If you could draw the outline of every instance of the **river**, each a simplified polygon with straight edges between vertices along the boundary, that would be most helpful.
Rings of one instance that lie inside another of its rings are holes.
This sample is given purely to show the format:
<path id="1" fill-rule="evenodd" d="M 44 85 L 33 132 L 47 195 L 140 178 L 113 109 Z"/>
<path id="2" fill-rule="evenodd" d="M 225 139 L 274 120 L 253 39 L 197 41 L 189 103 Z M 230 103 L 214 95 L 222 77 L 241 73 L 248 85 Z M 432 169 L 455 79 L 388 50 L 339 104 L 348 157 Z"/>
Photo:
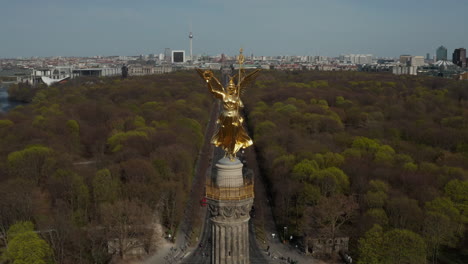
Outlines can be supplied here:
<path id="1" fill-rule="evenodd" d="M 10 101 L 8 99 L 8 85 L 3 84 L 0 84 L 0 112 L 7 112 L 15 107 L 19 105 L 23 105 L 26 103 Z"/>

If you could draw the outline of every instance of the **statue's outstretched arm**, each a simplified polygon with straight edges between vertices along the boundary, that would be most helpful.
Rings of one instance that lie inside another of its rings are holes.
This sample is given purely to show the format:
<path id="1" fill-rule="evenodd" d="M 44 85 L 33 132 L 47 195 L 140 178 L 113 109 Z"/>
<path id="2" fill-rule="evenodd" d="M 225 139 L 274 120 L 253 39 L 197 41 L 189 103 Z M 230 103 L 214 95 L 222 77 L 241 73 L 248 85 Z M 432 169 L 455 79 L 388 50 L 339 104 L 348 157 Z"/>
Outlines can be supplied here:
<path id="1" fill-rule="evenodd" d="M 217 78 L 216 78 L 211 70 L 207 70 L 203 71 L 200 69 L 196 69 L 198 73 L 206 82 L 210 92 L 217 98 L 222 99 L 223 99 L 225 95 L 223 87 Z"/>
<path id="2" fill-rule="evenodd" d="M 219 84 L 214 86 L 221 87 L 222 89 L 222 86 L 219 81 L 216 77 L 214 77 L 210 80 L 206 80 L 208 87 L 211 93 L 216 97 L 222 99 L 225 95 L 225 93 L 224 92 L 214 88 L 213 86 L 213 82 Z"/>

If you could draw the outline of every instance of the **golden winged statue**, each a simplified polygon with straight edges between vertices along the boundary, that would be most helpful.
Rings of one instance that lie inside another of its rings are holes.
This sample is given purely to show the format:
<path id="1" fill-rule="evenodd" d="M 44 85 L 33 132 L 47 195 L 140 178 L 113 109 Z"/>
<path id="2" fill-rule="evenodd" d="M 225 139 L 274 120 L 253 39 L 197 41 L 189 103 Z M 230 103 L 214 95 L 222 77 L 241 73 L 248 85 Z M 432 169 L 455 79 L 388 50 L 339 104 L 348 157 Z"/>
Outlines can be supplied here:
<path id="1" fill-rule="evenodd" d="M 196 69 L 199 74 L 206 82 L 210 92 L 218 99 L 222 101 L 222 109 L 217 121 L 218 126 L 217 130 L 211 139 L 211 143 L 222 148 L 225 152 L 225 156 L 234 161 L 237 152 L 242 148 L 250 147 L 253 143 L 252 139 L 248 136 L 243 126 L 243 122 L 244 120 L 240 113 L 240 110 L 243 106 L 240 96 L 245 92 L 247 85 L 255 79 L 261 69 L 257 69 L 245 76 L 245 71 L 242 67 L 243 60 L 242 49 L 239 58 L 239 73 L 230 78 L 229 83 L 225 88 L 214 75 L 211 70 L 206 70 Z M 235 82 L 236 78 L 239 82 Z"/>

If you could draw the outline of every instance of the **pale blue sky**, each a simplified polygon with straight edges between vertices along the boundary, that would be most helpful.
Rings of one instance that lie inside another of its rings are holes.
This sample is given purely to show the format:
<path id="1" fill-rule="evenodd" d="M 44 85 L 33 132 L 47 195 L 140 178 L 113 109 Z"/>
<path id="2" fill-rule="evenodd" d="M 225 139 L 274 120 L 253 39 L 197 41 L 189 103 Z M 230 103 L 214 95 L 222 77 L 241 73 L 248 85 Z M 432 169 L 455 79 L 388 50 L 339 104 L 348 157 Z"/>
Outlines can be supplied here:
<path id="1" fill-rule="evenodd" d="M 242 46 L 247 54 L 262 55 L 314 55 L 335 56 L 348 53 L 369 53 L 379 56 L 397 56 L 401 54 L 424 55 L 428 52 L 434 54 L 437 47 L 444 44 L 449 50 L 449 57 L 455 48 L 462 47 L 468 48 L 468 0 L 236 0 L 125 0 L 0 0 L 0 57 L 59 56 L 134 55 L 164 52 L 164 48 L 189 50 L 188 34 L 191 23 L 194 36 L 193 43 L 193 53 L 214 55 L 222 53 L 234 56 Z"/>

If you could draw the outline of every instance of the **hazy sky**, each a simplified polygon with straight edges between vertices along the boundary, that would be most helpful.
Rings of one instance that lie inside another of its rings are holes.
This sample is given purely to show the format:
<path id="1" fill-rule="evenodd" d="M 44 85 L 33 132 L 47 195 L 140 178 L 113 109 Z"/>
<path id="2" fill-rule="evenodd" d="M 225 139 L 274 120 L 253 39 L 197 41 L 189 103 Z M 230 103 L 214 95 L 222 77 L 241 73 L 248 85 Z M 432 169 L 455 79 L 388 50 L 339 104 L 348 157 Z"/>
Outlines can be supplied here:
<path id="1" fill-rule="evenodd" d="M 424 55 L 428 52 L 434 54 L 437 47 L 444 44 L 449 50 L 449 57 L 455 48 L 462 47 L 468 48 L 468 0 L 462 0 L 228 0 L 73 0 L 0 0 L 0 57 L 59 56 L 129 55 L 163 53 L 165 48 L 189 50 L 188 33 L 191 25 L 194 36 L 193 43 L 193 53 L 214 55 L 222 53 L 234 56 L 242 46 L 246 54 L 263 55 L 314 55 L 335 56 L 348 53 L 369 53 L 378 56 L 397 56 L 401 54 Z"/>

